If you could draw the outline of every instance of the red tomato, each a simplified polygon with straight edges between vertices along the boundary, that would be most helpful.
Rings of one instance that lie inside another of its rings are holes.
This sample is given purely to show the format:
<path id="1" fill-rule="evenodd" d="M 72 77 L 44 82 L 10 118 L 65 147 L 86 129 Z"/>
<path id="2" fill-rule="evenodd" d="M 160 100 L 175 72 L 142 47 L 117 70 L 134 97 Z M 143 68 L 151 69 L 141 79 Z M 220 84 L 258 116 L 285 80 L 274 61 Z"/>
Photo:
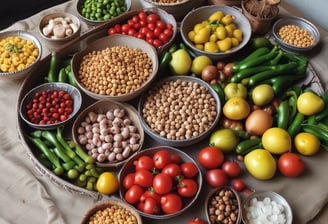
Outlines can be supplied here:
<path id="1" fill-rule="evenodd" d="M 161 172 L 166 174 L 173 178 L 175 178 L 181 174 L 181 170 L 179 165 L 174 163 L 170 163 L 166 165 L 165 165 Z"/>
<path id="2" fill-rule="evenodd" d="M 181 211 L 182 205 L 183 205 L 182 200 L 180 196 L 174 193 L 170 193 L 163 195 L 161 198 L 161 207 L 164 213 L 167 214 L 171 214 L 179 211 L 180 209 Z"/>
<path id="3" fill-rule="evenodd" d="M 169 192 L 172 190 L 173 182 L 172 178 L 167 174 L 163 173 L 160 173 L 155 176 L 154 175 L 153 182 L 153 186 L 154 192 L 160 194 L 164 194 Z"/>
<path id="4" fill-rule="evenodd" d="M 162 31 L 159 27 L 155 27 L 155 30 L 154 28 L 153 32 L 154 35 L 157 39 L 159 36 L 162 32 Z"/>
<path id="5" fill-rule="evenodd" d="M 112 27 L 108 29 L 108 35 L 112 35 L 117 33 L 114 27 Z"/>
<path id="6" fill-rule="evenodd" d="M 139 23 L 140 19 L 138 15 L 136 15 L 132 17 L 132 21 L 135 23 Z"/>
<path id="7" fill-rule="evenodd" d="M 198 189 L 198 185 L 196 181 L 192 179 L 183 179 L 179 181 L 177 188 L 178 194 L 183 197 L 192 197 L 196 195 Z"/>
<path id="8" fill-rule="evenodd" d="M 156 24 L 152 23 L 148 23 L 147 26 L 150 31 L 154 31 L 156 27 Z"/>
<path id="9" fill-rule="evenodd" d="M 162 196 L 158 194 L 151 190 L 148 190 L 144 191 L 144 192 L 140 198 L 140 201 L 144 201 L 147 197 L 150 197 L 154 199 L 159 203 L 160 203 L 161 197 Z"/>
<path id="10" fill-rule="evenodd" d="M 123 179 L 123 186 L 125 189 L 129 189 L 131 187 L 136 183 L 134 181 L 135 177 L 135 173 L 130 173 L 126 175 Z"/>
<path id="11" fill-rule="evenodd" d="M 212 170 L 208 170 L 206 174 L 206 180 L 209 185 L 215 188 L 223 186 L 228 184 L 228 177 L 225 172 L 220 169 L 210 169 Z"/>
<path id="12" fill-rule="evenodd" d="M 161 169 L 166 165 L 171 162 L 171 156 L 169 152 L 167 150 L 163 149 L 164 150 L 160 150 L 154 153 L 156 154 L 153 155 L 153 159 L 155 168 L 160 169 Z"/>
<path id="13" fill-rule="evenodd" d="M 180 165 L 182 175 L 187 178 L 191 178 L 195 177 L 198 173 L 198 169 L 196 165 L 192 162 L 185 162 Z"/>
<path id="14" fill-rule="evenodd" d="M 198 154 L 198 160 L 201 166 L 207 169 L 212 169 L 217 168 L 223 163 L 224 159 L 224 155 L 222 151 L 217 147 L 213 146 L 208 146 L 201 149 Z"/>
<path id="15" fill-rule="evenodd" d="M 181 157 L 177 154 L 175 153 L 171 153 L 170 158 L 171 156 L 171 162 L 173 163 L 180 164 L 182 161 Z"/>
<path id="16" fill-rule="evenodd" d="M 126 192 L 124 196 L 125 199 L 128 203 L 133 204 L 137 203 L 140 199 L 140 198 L 144 191 L 142 187 L 138 185 L 134 184 L 136 185 L 131 186 Z"/>
<path id="17" fill-rule="evenodd" d="M 156 48 L 158 48 L 162 46 L 163 44 L 163 42 L 162 41 L 158 39 L 154 39 L 152 43 L 152 45 Z"/>
<path id="18" fill-rule="evenodd" d="M 283 154 L 279 157 L 277 165 L 279 170 L 284 176 L 291 177 L 296 177 L 302 174 L 305 169 L 305 163 L 299 155 L 291 152 L 288 152 Z"/>
<path id="19" fill-rule="evenodd" d="M 149 31 L 148 27 L 141 27 L 139 31 L 139 33 L 141 33 L 145 35 L 146 37 L 146 35 L 150 30 Z"/>
<path id="20" fill-rule="evenodd" d="M 240 174 L 241 170 L 239 164 L 237 162 L 233 161 L 225 161 L 224 163 L 223 161 L 222 167 L 221 167 L 224 172 L 230 177 L 232 178 L 236 177 Z"/>
<path id="21" fill-rule="evenodd" d="M 166 29 L 167 27 L 166 23 L 165 22 L 161 20 L 157 20 L 156 25 L 156 26 L 162 30 Z"/>
<path id="22" fill-rule="evenodd" d="M 239 192 L 245 189 L 245 184 L 243 180 L 239 179 L 235 179 L 232 181 L 232 185 L 235 190 Z"/>
<path id="23" fill-rule="evenodd" d="M 162 34 L 159 34 L 159 39 L 165 43 L 169 41 L 171 37 L 171 36 L 168 35 L 164 33 L 160 33 Z"/>
<path id="24" fill-rule="evenodd" d="M 143 201 L 138 204 L 138 209 L 145 213 L 150 214 L 159 214 L 160 212 L 160 206 L 158 202 L 154 199 L 154 198 L 148 197 Z"/>
<path id="25" fill-rule="evenodd" d="M 122 33 L 126 33 L 127 35 L 129 28 L 130 30 L 130 26 L 127 24 L 123 24 L 121 28 L 122 29 Z"/>
<path id="26" fill-rule="evenodd" d="M 194 219 L 189 220 L 187 224 L 206 224 L 208 223 L 204 220 L 200 218 L 192 218 Z"/>
<path id="27" fill-rule="evenodd" d="M 150 13 L 147 17 L 148 18 L 146 18 L 148 23 L 155 23 L 160 19 L 159 15 L 158 15 L 154 13 Z"/>
<path id="28" fill-rule="evenodd" d="M 137 170 L 141 169 L 152 170 L 154 167 L 154 162 L 152 158 L 153 157 L 147 156 L 146 155 L 144 156 L 139 157 L 135 162 L 134 160 L 135 169 Z"/>
<path id="29" fill-rule="evenodd" d="M 135 36 L 137 32 L 134 28 L 130 28 L 127 33 L 129 36 Z"/>
<path id="30" fill-rule="evenodd" d="M 143 187 L 148 187 L 152 185 L 153 181 L 153 177 L 152 173 L 148 170 L 144 169 L 140 169 L 135 172 L 135 176 L 134 180 L 135 184 L 137 184 Z"/>
<path id="31" fill-rule="evenodd" d="M 139 19 L 142 21 L 146 21 L 147 20 L 147 16 L 146 12 L 142 11 L 141 10 L 138 14 Z"/>
<path id="32" fill-rule="evenodd" d="M 121 33 L 122 32 L 122 28 L 120 24 L 116 24 L 114 27 L 116 31 L 116 33 Z"/>

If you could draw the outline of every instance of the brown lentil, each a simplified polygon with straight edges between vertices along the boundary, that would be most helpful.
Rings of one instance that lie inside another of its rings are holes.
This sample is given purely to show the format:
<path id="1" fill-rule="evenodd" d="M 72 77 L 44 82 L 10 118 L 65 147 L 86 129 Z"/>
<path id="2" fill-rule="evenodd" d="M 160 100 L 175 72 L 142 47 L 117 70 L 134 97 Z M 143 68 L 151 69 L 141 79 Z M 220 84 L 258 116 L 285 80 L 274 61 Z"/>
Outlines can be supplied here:
<path id="1" fill-rule="evenodd" d="M 133 92 L 141 87 L 148 79 L 152 73 L 152 62 L 148 55 L 140 49 L 126 46 L 116 46 L 97 51 L 93 51 L 85 55 L 82 59 L 78 73 L 81 84 L 88 90 L 94 93 L 102 95 L 117 96 L 127 94 Z"/>
<path id="2" fill-rule="evenodd" d="M 295 25 L 286 25 L 284 26 L 283 26 L 279 29 L 278 34 L 281 39 L 288 44 L 298 47 L 308 47 L 313 45 L 315 40 L 314 39 L 310 32 Z"/>
<path id="3" fill-rule="evenodd" d="M 149 91 L 145 100 L 142 111 L 142 115 L 146 123 L 154 132 L 163 137 L 172 140 L 182 140 L 197 137 L 208 129 L 214 121 L 217 114 L 215 98 L 210 94 L 207 88 L 197 83 L 189 81 L 184 81 L 179 79 L 175 81 L 169 81 Z"/>
<path id="4" fill-rule="evenodd" d="M 131 212 L 124 208 L 117 205 L 111 205 L 111 206 L 104 209 L 101 209 L 91 216 L 88 223 L 91 224 L 137 224 L 137 220 L 136 218 Z"/>
<path id="5" fill-rule="evenodd" d="M 238 218 L 239 212 L 239 208 L 238 201 L 234 192 L 229 189 L 224 188 L 219 190 L 209 199 L 208 213 L 209 213 L 210 220 L 210 224 L 219 224 L 224 223 L 231 224 L 235 224 Z"/>

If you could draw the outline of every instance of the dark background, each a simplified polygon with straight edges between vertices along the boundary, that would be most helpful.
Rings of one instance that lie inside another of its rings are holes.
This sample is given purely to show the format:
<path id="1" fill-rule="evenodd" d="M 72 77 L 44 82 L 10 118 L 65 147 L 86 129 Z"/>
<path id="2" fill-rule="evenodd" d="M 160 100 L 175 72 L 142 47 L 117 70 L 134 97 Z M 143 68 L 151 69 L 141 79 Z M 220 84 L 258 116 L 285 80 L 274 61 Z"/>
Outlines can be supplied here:
<path id="1" fill-rule="evenodd" d="M 65 2 L 69 0 L 6 0 L 6 2 L 1 5 L 0 10 L 0 30 L 4 29 L 16 22 L 16 21 L 24 19 L 33 15 L 43 10 L 48 8 Z"/>

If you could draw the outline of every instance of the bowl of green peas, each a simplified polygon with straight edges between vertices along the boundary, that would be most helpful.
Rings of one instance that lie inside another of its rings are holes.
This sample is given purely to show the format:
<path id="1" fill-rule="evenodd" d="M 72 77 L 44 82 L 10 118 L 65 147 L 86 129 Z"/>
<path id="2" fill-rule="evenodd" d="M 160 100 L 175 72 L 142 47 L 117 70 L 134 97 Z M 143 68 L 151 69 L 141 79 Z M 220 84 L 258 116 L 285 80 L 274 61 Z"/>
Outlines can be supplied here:
<path id="1" fill-rule="evenodd" d="M 132 3 L 131 0 L 78 0 L 76 8 L 79 16 L 83 22 L 84 22 L 88 25 L 93 26 L 97 26 L 102 24 L 122 14 L 123 13 L 128 12 L 131 8 Z"/>

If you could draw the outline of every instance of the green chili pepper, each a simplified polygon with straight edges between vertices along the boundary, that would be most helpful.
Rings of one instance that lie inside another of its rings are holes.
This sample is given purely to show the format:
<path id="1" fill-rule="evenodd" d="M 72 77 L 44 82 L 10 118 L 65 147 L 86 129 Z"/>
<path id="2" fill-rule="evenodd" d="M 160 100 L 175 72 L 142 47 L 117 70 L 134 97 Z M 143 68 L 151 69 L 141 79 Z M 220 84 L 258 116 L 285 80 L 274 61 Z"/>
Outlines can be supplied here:
<path id="1" fill-rule="evenodd" d="M 50 82 L 57 82 L 58 80 L 58 71 L 60 62 L 59 56 L 56 52 L 52 52 L 50 60 L 50 64 L 47 77 L 46 78 L 47 81 Z"/>
<path id="2" fill-rule="evenodd" d="M 301 129 L 301 125 L 304 120 L 304 115 L 299 112 L 297 112 L 293 120 L 291 121 L 289 126 L 287 130 L 290 136 L 293 138 L 295 137 L 297 133 L 299 133 Z"/>
<path id="3" fill-rule="evenodd" d="M 221 103 L 223 105 L 225 102 L 225 95 L 222 87 L 220 86 L 222 85 L 220 85 L 216 83 L 217 84 L 211 84 L 211 86 L 218 95 Z"/>
<path id="4" fill-rule="evenodd" d="M 68 78 L 68 75 L 65 69 L 65 67 L 61 68 L 59 71 L 58 78 L 58 82 L 66 83 Z"/>
<path id="5" fill-rule="evenodd" d="M 270 49 L 266 47 L 262 47 L 255 50 L 245 58 L 239 62 L 234 64 L 232 68 L 234 73 L 236 73 L 242 70 L 241 67 L 243 64 L 249 61 L 254 60 L 257 58 L 270 52 Z"/>
<path id="6" fill-rule="evenodd" d="M 279 104 L 277 114 L 278 112 L 277 122 L 277 126 L 280 128 L 287 129 L 289 120 L 289 107 L 288 102 L 286 99 Z"/>

